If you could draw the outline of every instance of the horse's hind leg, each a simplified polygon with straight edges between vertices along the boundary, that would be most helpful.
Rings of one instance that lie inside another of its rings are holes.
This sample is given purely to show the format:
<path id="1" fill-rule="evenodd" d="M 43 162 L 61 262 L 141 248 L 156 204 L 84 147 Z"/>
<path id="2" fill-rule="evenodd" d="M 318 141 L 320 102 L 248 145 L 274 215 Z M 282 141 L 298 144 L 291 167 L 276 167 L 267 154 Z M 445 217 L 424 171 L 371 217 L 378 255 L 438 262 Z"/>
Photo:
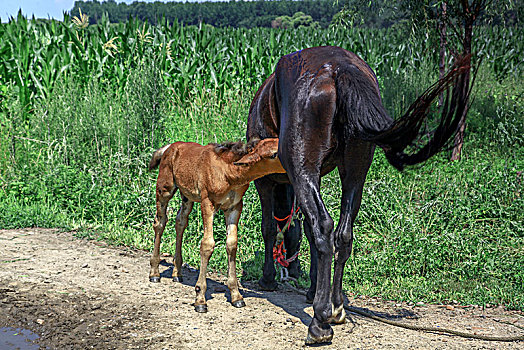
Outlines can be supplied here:
<path id="1" fill-rule="evenodd" d="M 306 341 L 307 344 L 329 342 L 333 336 L 333 331 L 328 323 L 332 313 L 331 304 L 331 266 L 333 255 L 333 222 L 324 204 L 320 195 L 319 182 L 319 174 L 315 176 L 309 176 L 304 173 L 294 179 L 294 184 L 301 208 L 311 228 L 318 255 L 317 276 L 316 291 L 313 303 L 314 317 L 308 329 L 308 337 Z"/>
<path id="2" fill-rule="evenodd" d="M 150 260 L 150 269 L 149 278 L 150 282 L 160 282 L 160 275 L 159 270 L 160 256 L 159 258 L 161 238 L 168 219 L 167 212 L 168 203 L 173 196 L 177 188 L 174 183 L 172 174 L 167 168 L 169 167 L 161 167 L 157 181 L 156 192 L 156 214 L 153 226 L 155 234 L 154 247 L 152 256 Z"/>
<path id="3" fill-rule="evenodd" d="M 372 144 L 356 141 L 347 146 L 340 164 L 338 168 L 342 184 L 342 193 L 340 219 L 334 235 L 335 253 L 335 257 L 332 298 L 333 310 L 330 322 L 340 324 L 345 322 L 345 312 L 343 306 L 342 280 L 345 264 L 351 253 L 353 240 L 353 225 L 357 215 L 360 206 L 365 179 L 372 160 L 375 147 Z"/>
<path id="4" fill-rule="evenodd" d="M 201 261 L 199 275 L 195 288 L 196 294 L 195 307 L 195 311 L 200 312 L 207 312 L 207 306 L 205 296 L 207 288 L 206 275 L 208 262 L 213 252 L 215 243 L 213 235 L 213 220 L 215 209 L 211 201 L 207 198 L 202 200 L 201 205 L 202 216 L 203 218 L 204 234 L 201 242 L 200 253 Z"/>
<path id="5" fill-rule="evenodd" d="M 332 312 L 331 297 L 331 267 L 333 256 L 333 228 L 334 224 L 320 195 L 320 171 L 319 166 L 322 162 L 315 159 L 323 159 L 323 154 L 310 149 L 314 146 L 317 151 L 324 148 L 317 145 L 304 143 L 303 149 L 298 149 L 292 144 L 285 141 L 290 138 L 280 137 L 284 142 L 283 154 L 280 158 L 293 184 L 300 207 L 311 229 L 313 240 L 317 250 L 318 257 L 316 291 L 313 302 L 314 316 L 308 330 L 307 344 L 330 342 L 333 336 L 333 331 L 329 324 Z M 306 155 L 312 161 L 305 166 L 302 162 Z"/>
<path id="6" fill-rule="evenodd" d="M 181 202 L 181 207 L 180 207 L 176 217 L 175 229 L 176 233 L 176 248 L 174 260 L 173 277 L 173 282 L 183 282 L 182 271 L 182 248 L 183 234 L 188 225 L 188 217 L 192 210 L 194 202 L 188 200 L 188 198 L 181 194 L 182 201 Z"/>
<path id="7" fill-rule="evenodd" d="M 311 227 L 307 221 L 304 221 L 303 228 L 304 226 L 304 232 L 307 238 L 310 248 L 310 270 L 309 274 L 310 280 L 310 286 L 306 295 L 306 302 L 312 304 L 314 299 L 316 291 L 317 279 L 317 274 L 318 256 Z"/>
<path id="8" fill-rule="evenodd" d="M 227 284 L 230 291 L 232 305 L 236 307 L 243 307 L 246 305 L 241 294 L 240 293 L 238 287 L 238 282 L 236 274 L 236 258 L 238 238 L 237 233 L 238 223 L 243 205 L 241 200 L 236 206 L 230 209 L 225 212 L 227 229 L 226 247 L 228 256 L 228 277 Z"/>
<path id="9" fill-rule="evenodd" d="M 336 94 L 332 74 L 328 67 L 325 72 L 318 72 L 311 84 L 307 78 L 299 81 L 293 76 L 295 70 L 282 68 L 277 68 L 277 77 L 281 78 L 278 86 L 280 91 L 286 92 L 280 106 L 282 127 L 279 136 L 279 158 L 294 188 L 301 210 L 311 228 L 318 256 L 316 293 L 313 302 L 314 316 L 308 328 L 307 344 L 330 342 L 333 336 L 333 331 L 329 324 L 332 314 L 331 291 L 331 268 L 333 256 L 334 233 L 333 231 L 334 223 L 328 212 L 320 194 L 320 174 L 322 165 L 335 149 L 337 144 L 334 138 L 336 134 L 333 129 L 336 107 Z M 291 98 L 295 96 L 300 98 Z"/>

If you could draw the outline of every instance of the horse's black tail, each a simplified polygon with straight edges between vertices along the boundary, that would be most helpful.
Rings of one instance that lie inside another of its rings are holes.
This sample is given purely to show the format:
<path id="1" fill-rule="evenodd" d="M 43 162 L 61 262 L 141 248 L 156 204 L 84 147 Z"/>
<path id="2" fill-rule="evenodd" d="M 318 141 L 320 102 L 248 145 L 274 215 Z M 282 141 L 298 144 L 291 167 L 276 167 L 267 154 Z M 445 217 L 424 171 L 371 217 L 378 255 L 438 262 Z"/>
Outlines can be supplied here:
<path id="1" fill-rule="evenodd" d="M 349 101 L 354 106 L 360 104 L 365 107 L 354 109 L 354 118 L 349 118 L 352 129 L 357 131 L 355 136 L 375 143 L 383 149 L 388 160 L 395 168 L 401 170 L 407 165 L 412 165 L 420 163 L 430 158 L 450 142 L 458 130 L 463 116 L 468 111 L 468 104 L 471 88 L 469 83 L 470 77 L 470 55 L 458 57 L 447 74 L 418 97 L 401 118 L 393 121 L 382 106 L 379 95 L 366 91 L 362 91 L 362 86 L 372 89 L 371 84 L 358 84 L 359 89 L 352 93 L 361 97 Z M 441 114 L 439 124 L 433 131 L 421 130 L 424 122 L 428 120 L 430 106 L 437 97 L 447 91 L 445 102 L 441 109 Z M 451 98 L 448 90 L 452 87 Z"/>

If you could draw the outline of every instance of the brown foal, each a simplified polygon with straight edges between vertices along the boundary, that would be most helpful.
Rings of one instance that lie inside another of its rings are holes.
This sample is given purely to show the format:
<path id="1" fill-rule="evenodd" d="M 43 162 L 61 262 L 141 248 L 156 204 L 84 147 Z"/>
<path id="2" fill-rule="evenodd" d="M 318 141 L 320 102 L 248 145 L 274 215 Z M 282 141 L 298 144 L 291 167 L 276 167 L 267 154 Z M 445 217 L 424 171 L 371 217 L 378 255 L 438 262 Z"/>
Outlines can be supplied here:
<path id="1" fill-rule="evenodd" d="M 193 207 L 193 202 L 200 202 L 204 229 L 200 250 L 201 261 L 199 275 L 195 288 L 196 292 L 195 308 L 196 312 L 207 312 L 205 295 L 206 289 L 206 273 L 208 262 L 213 252 L 215 243 L 213 236 L 213 216 L 220 209 L 224 211 L 227 227 L 226 245 L 228 257 L 228 276 L 227 285 L 231 294 L 231 304 L 236 307 L 244 307 L 245 303 L 239 291 L 236 273 L 237 227 L 242 209 L 242 199 L 251 181 L 272 173 L 286 173 L 277 157 L 278 139 L 274 138 L 251 142 L 247 144 L 239 143 L 201 145 L 195 143 L 178 142 L 165 146 L 154 153 L 149 165 L 150 171 L 159 165 L 159 173 L 156 188 L 156 217 L 153 225 L 155 233 L 154 249 L 150 262 L 151 267 L 149 277 L 151 282 L 160 282 L 159 265 L 160 240 L 168 219 L 166 213 L 167 207 L 177 188 L 180 190 L 182 201 L 176 217 L 176 248 L 174 260 L 173 281 L 182 281 L 182 256 L 181 252 L 183 233 L 188 224 L 188 217 Z"/>

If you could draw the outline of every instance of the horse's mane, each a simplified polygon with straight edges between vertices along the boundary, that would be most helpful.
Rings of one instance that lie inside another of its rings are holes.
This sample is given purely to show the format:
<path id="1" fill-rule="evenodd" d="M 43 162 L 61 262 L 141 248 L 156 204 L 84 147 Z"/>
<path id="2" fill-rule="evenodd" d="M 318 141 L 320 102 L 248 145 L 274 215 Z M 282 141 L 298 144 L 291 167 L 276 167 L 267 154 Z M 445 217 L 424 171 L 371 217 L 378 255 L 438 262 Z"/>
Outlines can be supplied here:
<path id="1" fill-rule="evenodd" d="M 241 157 L 249 153 L 253 150 L 260 140 L 261 139 L 253 139 L 247 142 L 240 141 L 234 142 L 224 142 L 219 144 L 217 143 L 211 143 L 214 147 L 214 151 L 217 155 L 221 155 L 225 152 L 230 152 L 236 156 Z"/>

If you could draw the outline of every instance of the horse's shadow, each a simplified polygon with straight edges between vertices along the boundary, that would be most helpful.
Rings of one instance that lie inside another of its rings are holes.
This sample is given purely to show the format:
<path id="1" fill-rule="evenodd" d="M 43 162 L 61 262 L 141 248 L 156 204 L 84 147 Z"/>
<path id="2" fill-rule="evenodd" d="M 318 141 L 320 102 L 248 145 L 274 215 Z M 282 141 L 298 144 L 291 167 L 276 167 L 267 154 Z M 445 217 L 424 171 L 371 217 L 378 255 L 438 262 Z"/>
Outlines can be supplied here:
<path id="1" fill-rule="evenodd" d="M 258 298 L 265 299 L 291 316 L 298 318 L 304 325 L 308 326 L 311 322 L 313 317 L 305 310 L 313 305 L 306 302 L 306 297 L 293 290 L 280 285 L 276 291 L 267 291 L 261 290 L 256 282 L 248 281 L 242 281 L 243 288 L 240 288 L 240 292 L 246 300 L 247 307 L 249 307 L 249 298 Z M 400 309 L 393 313 L 380 311 L 376 311 L 363 307 L 358 307 L 352 306 L 353 309 L 359 310 L 383 318 L 390 320 L 396 320 L 417 317 L 413 311 L 405 309 Z M 231 302 L 231 297 L 228 289 L 226 285 L 211 278 L 207 278 L 206 300 L 210 300 L 217 296 L 223 295 L 226 298 L 227 302 Z M 187 286 L 194 287 L 198 278 L 199 271 L 184 264 L 182 273 L 183 277 L 182 284 Z M 163 260 L 159 264 L 168 268 L 160 272 L 161 278 L 172 279 L 173 264 Z M 347 322 L 352 324 L 354 329 L 356 323 L 352 316 L 364 317 L 361 315 L 350 311 L 346 311 L 347 317 Z M 349 299 L 344 294 L 344 305 L 350 305 Z"/>

